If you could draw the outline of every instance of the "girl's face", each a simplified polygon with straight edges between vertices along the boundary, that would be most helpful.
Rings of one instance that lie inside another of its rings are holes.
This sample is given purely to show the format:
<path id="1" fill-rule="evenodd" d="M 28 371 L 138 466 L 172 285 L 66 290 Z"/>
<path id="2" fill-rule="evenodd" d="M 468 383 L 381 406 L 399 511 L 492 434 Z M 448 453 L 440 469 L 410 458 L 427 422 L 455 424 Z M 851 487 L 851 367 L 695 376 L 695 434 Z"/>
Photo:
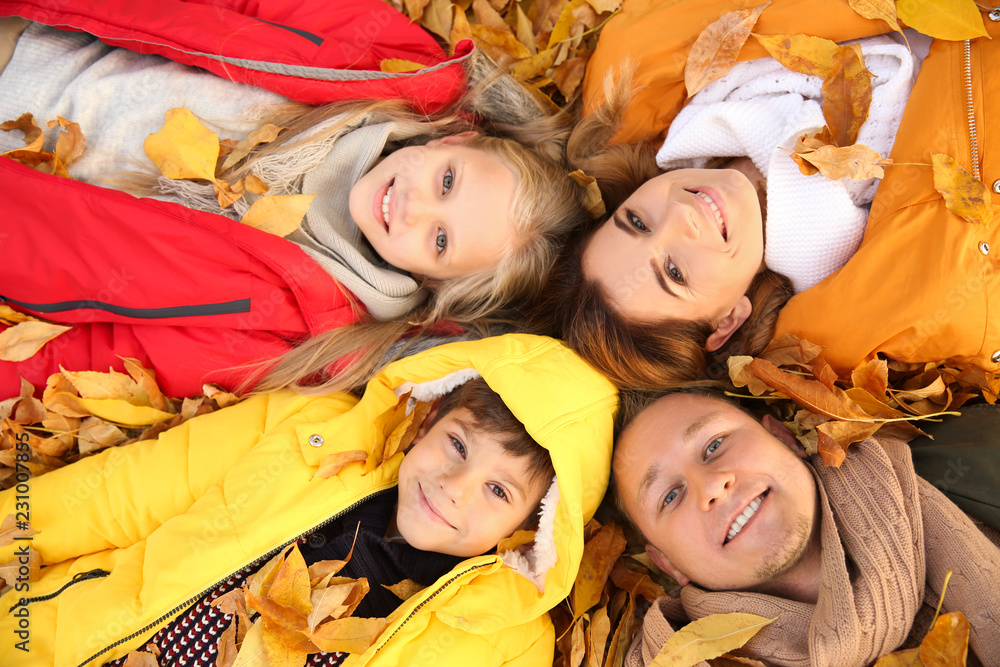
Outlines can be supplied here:
<path id="1" fill-rule="evenodd" d="M 465 275 L 495 266 L 515 233 L 511 209 L 517 183 L 514 172 L 498 159 L 483 151 L 466 145 L 468 136 L 463 134 L 433 140 L 422 146 L 405 147 L 390 154 L 360 179 L 351 190 L 349 204 L 351 215 L 375 251 L 388 263 L 415 276 L 441 280 Z"/>
<path id="2" fill-rule="evenodd" d="M 680 169 L 663 174 L 644 183 L 591 237 L 581 259 L 585 276 L 598 282 L 607 292 L 618 311 L 631 320 L 656 322 L 672 317 L 689 320 L 706 319 L 717 325 L 731 315 L 743 300 L 749 284 L 762 265 L 764 238 L 761 206 L 755 187 L 742 172 L 729 169 Z"/>

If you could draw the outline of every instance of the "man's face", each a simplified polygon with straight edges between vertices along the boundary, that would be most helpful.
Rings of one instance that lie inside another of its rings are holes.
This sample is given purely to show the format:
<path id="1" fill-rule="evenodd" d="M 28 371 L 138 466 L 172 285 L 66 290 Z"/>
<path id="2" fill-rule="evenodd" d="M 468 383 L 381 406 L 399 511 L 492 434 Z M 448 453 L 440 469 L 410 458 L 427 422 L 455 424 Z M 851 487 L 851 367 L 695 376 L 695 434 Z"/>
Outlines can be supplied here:
<path id="1" fill-rule="evenodd" d="M 497 546 L 500 540 L 510 535 L 527 520 L 539 503 L 551 480 L 531 475 L 529 457 L 516 457 L 506 452 L 497 437 L 478 428 L 473 421 L 471 412 L 463 407 L 448 413 L 419 438 L 403 458 L 399 468 L 398 491 L 397 528 L 408 544 L 418 549 L 466 557 L 482 554 Z"/>
<path id="2" fill-rule="evenodd" d="M 691 394 L 674 394 L 661 399 L 642 412 L 623 434 L 616 446 L 613 470 L 625 510 L 651 543 L 647 549 L 659 567 L 683 584 L 692 582 L 711 590 L 752 590 L 792 572 L 810 547 L 818 543 L 817 489 L 813 476 L 791 446 L 775 437 L 760 423 L 727 401 Z"/>

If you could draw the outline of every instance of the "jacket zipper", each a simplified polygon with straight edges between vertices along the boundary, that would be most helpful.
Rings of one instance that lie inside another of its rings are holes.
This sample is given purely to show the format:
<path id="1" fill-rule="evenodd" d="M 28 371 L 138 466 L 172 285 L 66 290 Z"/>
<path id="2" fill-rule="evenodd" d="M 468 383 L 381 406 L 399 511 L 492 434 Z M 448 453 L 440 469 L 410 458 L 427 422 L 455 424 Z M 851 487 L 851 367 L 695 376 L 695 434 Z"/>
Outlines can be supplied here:
<path id="1" fill-rule="evenodd" d="M 226 577 L 216 582 L 204 590 L 175 607 L 150 623 L 117 641 L 107 646 L 81 663 L 78 667 L 84 667 L 100 656 L 114 648 L 138 636 L 161 623 L 165 620 L 194 603 L 203 596 L 223 583 L 232 573 Z M 287 546 L 299 540 L 351 511 L 361 504 L 393 488 L 389 487 L 374 492 L 364 497 L 310 529 L 290 540 L 281 544 L 258 558 L 235 570 L 237 572 L 251 566 L 262 562 L 272 557 Z"/>
<path id="2" fill-rule="evenodd" d="M 89 571 L 76 574 L 72 579 L 57 590 L 51 593 L 45 595 L 32 597 L 23 597 L 9 609 L 9 613 L 20 607 L 25 607 L 33 603 L 48 600 L 57 596 L 69 587 L 83 581 L 108 576 L 111 572 L 101 569 L 94 569 Z"/>
<path id="3" fill-rule="evenodd" d="M 977 180 L 981 180 L 979 161 L 978 139 L 977 134 L 973 101 L 971 54 L 971 40 L 967 39 L 964 43 L 963 50 L 963 59 L 964 77 L 970 148 L 973 174 Z"/>
<path id="4" fill-rule="evenodd" d="M 455 581 L 470 572 L 492 565 L 492 561 L 470 567 L 455 575 L 443 584 L 423 601 L 417 605 L 380 645 L 375 651 L 375 655 L 394 637 L 405 624 L 419 612 L 421 608 L 429 602 Z"/>

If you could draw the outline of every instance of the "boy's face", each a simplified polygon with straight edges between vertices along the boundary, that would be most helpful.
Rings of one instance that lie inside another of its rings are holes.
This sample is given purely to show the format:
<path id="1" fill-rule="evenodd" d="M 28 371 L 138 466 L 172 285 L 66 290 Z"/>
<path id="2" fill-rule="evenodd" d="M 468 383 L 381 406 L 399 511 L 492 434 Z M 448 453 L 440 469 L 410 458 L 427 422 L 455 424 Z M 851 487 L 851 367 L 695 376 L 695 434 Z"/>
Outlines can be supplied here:
<path id="1" fill-rule="evenodd" d="M 698 395 L 679 394 L 664 397 L 642 412 L 626 430 L 616 445 L 613 469 L 624 507 L 651 544 L 647 548 L 654 562 L 682 584 L 693 582 L 713 590 L 753 590 L 792 573 L 811 547 L 818 545 L 817 489 L 810 471 L 788 443 L 779 439 L 753 418 L 728 402 Z"/>
<path id="2" fill-rule="evenodd" d="M 457 408 L 436 422 L 410 449 L 399 467 L 397 529 L 408 544 L 418 549 L 465 557 L 480 555 L 494 548 L 500 540 L 512 534 L 535 510 L 551 480 L 530 479 L 529 457 L 513 457 L 505 451 L 497 438 L 476 428 L 468 408 Z"/>
<path id="3" fill-rule="evenodd" d="M 457 135 L 430 141 L 426 145 L 405 147 L 388 155 L 357 182 L 350 192 L 349 207 L 351 215 L 377 254 L 394 267 L 416 275 L 439 280 L 457 277 L 497 266 L 502 254 L 516 234 L 510 211 L 517 185 L 514 173 L 500 160 L 481 150 L 465 145 L 466 137 Z"/>

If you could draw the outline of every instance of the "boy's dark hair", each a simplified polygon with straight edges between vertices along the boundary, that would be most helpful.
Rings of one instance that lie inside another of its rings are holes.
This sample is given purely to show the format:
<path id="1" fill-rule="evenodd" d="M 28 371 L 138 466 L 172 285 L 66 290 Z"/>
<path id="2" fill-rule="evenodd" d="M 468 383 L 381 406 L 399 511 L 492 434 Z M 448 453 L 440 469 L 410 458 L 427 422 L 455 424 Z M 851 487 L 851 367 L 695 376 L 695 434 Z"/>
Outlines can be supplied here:
<path id="1" fill-rule="evenodd" d="M 549 482 L 555 473 L 548 451 L 537 443 L 527 432 L 522 423 L 516 418 L 497 393 L 492 390 L 482 378 L 476 378 L 465 383 L 447 394 L 442 398 L 431 426 L 450 412 L 460 408 L 466 408 L 470 411 L 474 425 L 483 431 L 498 438 L 505 452 L 515 457 L 529 457 L 529 481 L 533 482 L 539 478 Z"/>

